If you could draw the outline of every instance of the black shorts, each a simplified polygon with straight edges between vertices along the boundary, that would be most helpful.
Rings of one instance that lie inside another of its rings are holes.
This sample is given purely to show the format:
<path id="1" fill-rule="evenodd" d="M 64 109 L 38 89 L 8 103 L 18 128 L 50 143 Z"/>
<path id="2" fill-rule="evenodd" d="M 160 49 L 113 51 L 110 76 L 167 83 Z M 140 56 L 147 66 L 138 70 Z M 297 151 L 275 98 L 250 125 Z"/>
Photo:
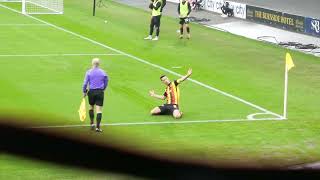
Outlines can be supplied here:
<path id="1" fill-rule="evenodd" d="M 174 104 L 165 104 L 161 106 L 159 106 L 161 112 L 158 114 L 163 115 L 173 115 L 174 110 L 179 110 L 179 106 Z"/>
<path id="2" fill-rule="evenodd" d="M 89 90 L 88 95 L 88 100 L 90 105 L 94 105 L 103 106 L 104 98 L 104 91 L 99 89 L 92 89 L 94 90 Z"/>
<path id="3" fill-rule="evenodd" d="M 157 16 L 152 16 L 151 22 L 151 26 L 161 27 L 160 26 L 161 15 Z"/>
<path id="4" fill-rule="evenodd" d="M 179 24 L 183 25 L 184 24 L 189 24 L 189 18 L 187 17 L 183 18 L 180 18 L 180 20 Z"/>

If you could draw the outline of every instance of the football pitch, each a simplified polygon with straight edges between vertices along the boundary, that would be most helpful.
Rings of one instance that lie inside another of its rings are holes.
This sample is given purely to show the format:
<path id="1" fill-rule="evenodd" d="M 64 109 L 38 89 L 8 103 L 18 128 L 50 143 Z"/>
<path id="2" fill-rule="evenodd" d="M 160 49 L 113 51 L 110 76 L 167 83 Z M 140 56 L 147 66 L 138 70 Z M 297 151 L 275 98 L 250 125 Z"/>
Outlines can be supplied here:
<path id="1" fill-rule="evenodd" d="M 109 1 L 107 7 L 98 9 L 96 18 L 91 16 L 91 3 L 83 0 L 67 0 L 64 15 L 45 15 L 25 16 L 20 14 L 20 6 L 16 3 L 0 3 L 0 81 L 1 85 L 0 116 L 31 117 L 34 121 L 22 122 L 29 128 L 47 128 L 67 134 L 85 134 L 90 138 L 96 138 L 99 143 L 106 143 L 126 148 L 132 148 L 147 154 L 154 154 L 169 157 L 175 156 L 181 158 L 189 157 L 196 160 L 212 160 L 212 162 L 237 163 L 248 163 L 258 167 L 270 166 L 283 167 L 307 162 L 318 161 L 320 156 L 319 110 L 320 80 L 320 63 L 319 58 L 297 52 L 291 52 L 296 66 L 289 72 L 289 86 L 288 119 L 282 117 L 285 49 L 214 30 L 195 24 L 191 24 L 192 38 L 179 40 L 176 31 L 178 27 L 178 20 L 170 17 L 163 17 L 160 38 L 158 42 L 142 40 L 148 33 L 150 16 L 148 12 Z M 88 126 L 89 120 L 80 123 L 78 111 L 82 95 L 81 88 L 86 70 L 90 67 L 93 57 L 99 57 L 110 79 L 109 86 L 106 90 L 102 124 L 104 131 L 101 135 L 90 132 Z M 184 114 L 182 119 L 176 120 L 169 116 L 150 116 L 150 110 L 164 102 L 151 98 L 148 93 L 152 88 L 159 94 L 163 93 L 165 88 L 158 78 L 165 73 L 172 80 L 184 75 L 190 66 L 194 70 L 191 79 L 180 84 L 181 98 L 180 108 Z M 34 162 L 3 154 L 0 158 L 1 168 L 11 171 L 18 168 L 23 170 L 3 177 L 16 178 L 22 175 L 31 177 L 41 163 Z M 42 174 L 38 174 L 38 178 L 46 178 L 45 174 L 50 174 L 50 178 L 72 177 L 75 171 L 66 171 L 61 167 L 46 164 Z M 81 172 L 85 177 L 93 172 Z M 23 171 L 25 164 L 29 164 L 28 170 Z"/>

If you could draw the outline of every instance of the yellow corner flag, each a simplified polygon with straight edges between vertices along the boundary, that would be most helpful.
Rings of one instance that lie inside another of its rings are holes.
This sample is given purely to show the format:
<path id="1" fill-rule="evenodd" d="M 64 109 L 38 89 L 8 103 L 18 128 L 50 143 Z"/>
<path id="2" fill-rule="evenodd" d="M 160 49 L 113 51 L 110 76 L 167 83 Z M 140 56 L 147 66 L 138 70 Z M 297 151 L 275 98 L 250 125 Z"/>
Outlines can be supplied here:
<path id="1" fill-rule="evenodd" d="M 84 121 L 86 118 L 86 103 L 85 98 L 83 98 L 81 103 L 80 106 L 79 111 L 78 109 L 80 120 L 80 121 Z"/>
<path id="2" fill-rule="evenodd" d="M 287 51 L 286 56 L 286 64 L 288 72 L 292 67 L 294 67 L 295 66 L 292 60 L 292 57 L 291 56 Z"/>

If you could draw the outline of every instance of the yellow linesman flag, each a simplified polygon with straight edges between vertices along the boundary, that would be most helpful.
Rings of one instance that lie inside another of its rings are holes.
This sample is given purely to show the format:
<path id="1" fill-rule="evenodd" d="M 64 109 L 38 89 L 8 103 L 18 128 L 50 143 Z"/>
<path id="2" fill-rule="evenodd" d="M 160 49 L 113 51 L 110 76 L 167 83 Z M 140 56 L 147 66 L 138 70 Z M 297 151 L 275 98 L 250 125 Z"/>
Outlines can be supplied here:
<path id="1" fill-rule="evenodd" d="M 292 60 L 292 57 L 291 56 L 287 51 L 286 56 L 286 64 L 288 72 L 292 67 L 294 67 L 295 66 Z"/>
<path id="2" fill-rule="evenodd" d="M 78 109 L 80 120 L 80 121 L 84 121 L 86 118 L 86 103 L 85 98 L 83 98 L 81 103 L 80 106 L 79 111 Z"/>

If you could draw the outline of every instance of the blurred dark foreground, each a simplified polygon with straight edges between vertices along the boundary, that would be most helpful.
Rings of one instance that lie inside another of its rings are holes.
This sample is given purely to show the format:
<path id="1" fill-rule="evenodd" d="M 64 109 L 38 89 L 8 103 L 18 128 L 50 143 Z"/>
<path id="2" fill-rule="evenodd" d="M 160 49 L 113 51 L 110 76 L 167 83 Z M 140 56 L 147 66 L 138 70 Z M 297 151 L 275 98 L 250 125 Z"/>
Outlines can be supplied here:
<path id="1" fill-rule="evenodd" d="M 0 152 L 48 162 L 91 170 L 129 175 L 150 179 L 173 179 L 190 180 L 213 179 L 217 180 L 224 179 L 235 179 L 240 180 L 257 179 L 261 180 L 268 179 L 300 179 L 304 178 L 309 179 L 320 179 L 320 171 L 304 169 L 288 170 L 290 169 L 258 169 L 238 167 L 229 167 L 213 166 L 196 162 L 180 161 L 148 156 L 123 149 L 118 149 L 111 146 L 98 144 L 91 142 L 79 140 L 66 136 L 42 129 L 36 129 L 26 128 L 22 125 L 7 123 L 10 122 L 19 122 L 19 119 L 0 118 L 0 135 L 1 139 Z"/>

